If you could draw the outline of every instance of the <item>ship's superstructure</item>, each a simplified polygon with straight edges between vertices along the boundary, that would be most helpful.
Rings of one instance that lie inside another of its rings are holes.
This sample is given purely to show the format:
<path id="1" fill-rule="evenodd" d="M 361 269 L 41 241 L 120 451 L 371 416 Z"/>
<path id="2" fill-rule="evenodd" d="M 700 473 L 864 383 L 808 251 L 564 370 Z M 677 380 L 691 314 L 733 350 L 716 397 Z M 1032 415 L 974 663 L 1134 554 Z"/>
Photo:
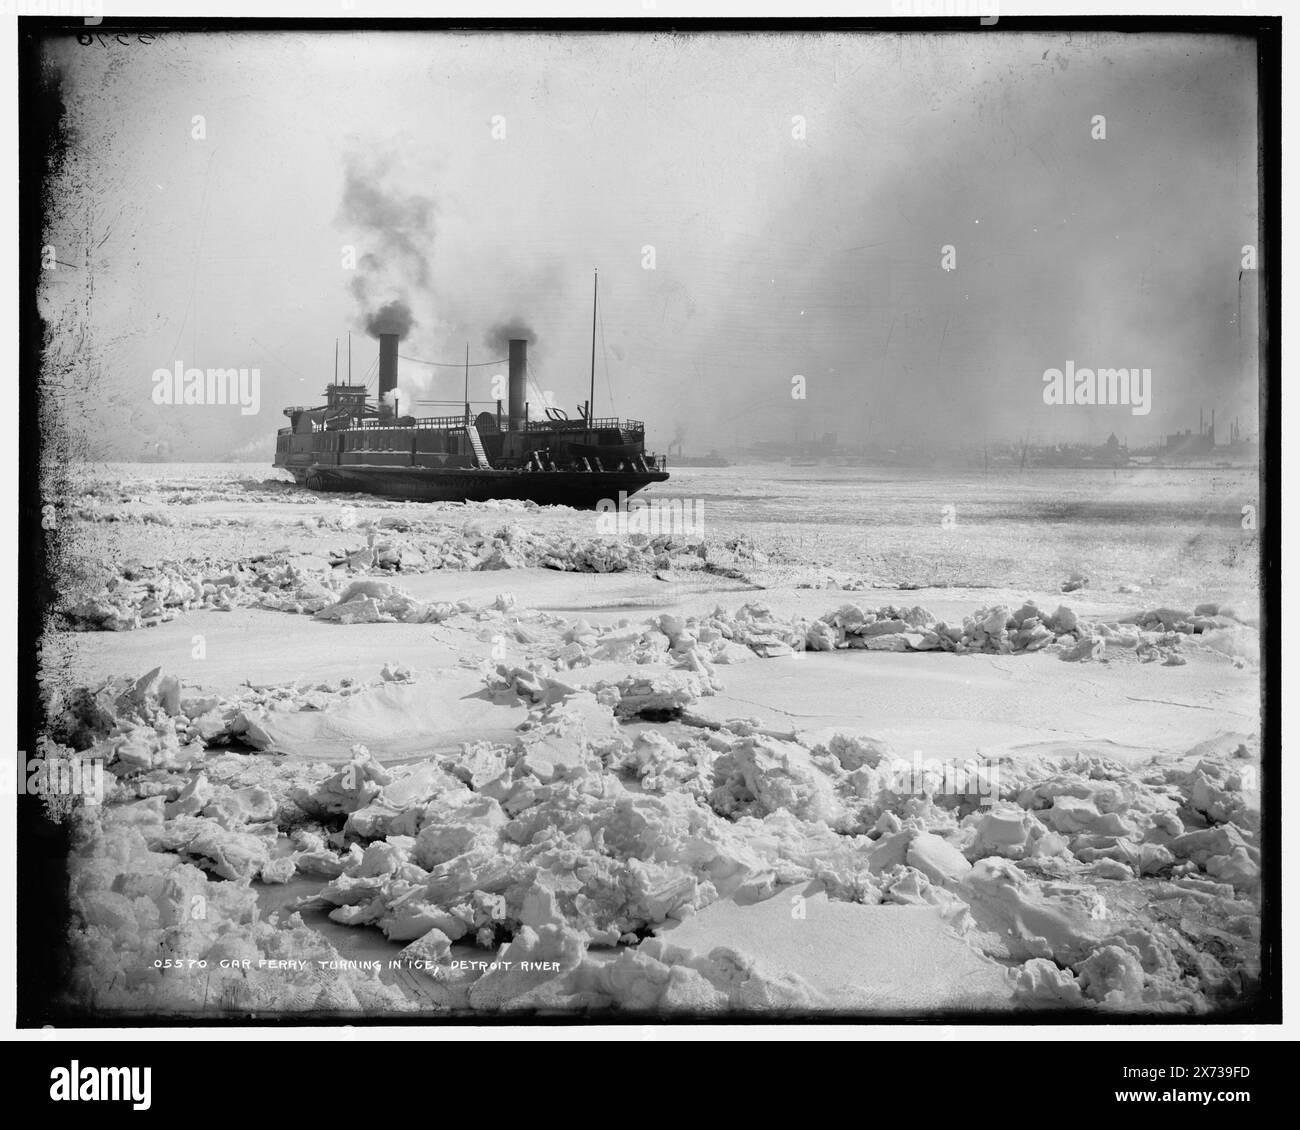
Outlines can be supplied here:
<path id="1" fill-rule="evenodd" d="M 591 507 L 604 499 L 616 500 L 669 477 L 662 459 L 646 453 L 641 421 L 591 417 L 590 400 L 575 420 L 550 406 L 535 420 L 527 400 L 527 341 L 510 340 L 508 404 L 470 418 L 469 404 L 461 416 L 419 417 L 398 414 L 397 392 L 398 334 L 380 333 L 377 399 L 368 399 L 366 385 L 334 382 L 327 387 L 323 406 L 285 408 L 290 425 L 278 431 L 275 465 L 291 471 L 297 480 L 313 490 L 354 491 L 421 500 L 530 499 L 539 503 Z"/>

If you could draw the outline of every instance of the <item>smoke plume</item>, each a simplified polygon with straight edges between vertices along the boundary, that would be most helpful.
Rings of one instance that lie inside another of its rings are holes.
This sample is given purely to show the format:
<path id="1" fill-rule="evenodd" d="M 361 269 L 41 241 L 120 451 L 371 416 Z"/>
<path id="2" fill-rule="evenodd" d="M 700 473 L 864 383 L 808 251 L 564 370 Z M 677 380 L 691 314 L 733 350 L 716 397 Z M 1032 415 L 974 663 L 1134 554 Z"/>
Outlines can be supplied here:
<path id="1" fill-rule="evenodd" d="M 403 300 L 393 300 L 367 316 L 365 322 L 365 329 L 368 334 L 376 337 L 381 334 L 395 334 L 400 338 L 405 338 L 409 333 L 415 321 L 409 306 Z"/>
<path id="2" fill-rule="evenodd" d="M 367 334 L 396 333 L 405 338 L 415 323 L 411 305 L 432 306 L 430 257 L 432 253 L 434 202 L 426 196 L 404 192 L 392 184 L 391 164 L 354 157 L 345 168 L 344 188 L 339 217 L 341 222 L 359 233 L 365 249 L 356 261 L 356 274 L 348 285 L 360 308 L 359 315 Z"/>
<path id="3" fill-rule="evenodd" d="M 536 332 L 522 319 L 517 317 L 496 324 L 487 331 L 483 340 L 487 346 L 504 356 L 508 350 L 508 344 L 510 340 L 523 339 L 531 346 L 537 339 Z"/>

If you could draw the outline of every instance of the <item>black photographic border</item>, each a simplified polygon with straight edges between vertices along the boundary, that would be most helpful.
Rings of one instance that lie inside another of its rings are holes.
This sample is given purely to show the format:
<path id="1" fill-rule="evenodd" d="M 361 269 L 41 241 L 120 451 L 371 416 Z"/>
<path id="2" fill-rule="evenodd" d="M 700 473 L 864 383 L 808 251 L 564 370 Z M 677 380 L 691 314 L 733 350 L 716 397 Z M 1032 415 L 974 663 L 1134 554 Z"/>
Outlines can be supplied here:
<path id="1" fill-rule="evenodd" d="M 175 32 L 466 31 L 660 33 L 852 33 L 957 31 L 996 35 L 1038 32 L 1202 33 L 1252 38 L 1257 60 L 1261 329 L 1259 506 L 1261 606 L 1261 739 L 1263 876 L 1260 997 L 1240 1010 L 1200 1018 L 1138 1015 L 1092 1019 L 1076 1011 L 902 1016 L 823 1013 L 753 1013 L 709 1016 L 609 1014 L 410 1017 L 399 1015 L 260 1014 L 241 1017 L 133 1013 L 89 1014 L 57 1004 L 65 972 L 62 955 L 69 921 L 67 898 L 69 830 L 46 819 L 38 797 L 17 796 L 17 961 L 9 975 L 17 978 L 17 1025 L 91 1028 L 370 1025 L 556 1025 L 773 1023 L 962 1025 L 1273 1024 L 1282 1021 L 1281 910 L 1281 394 L 1280 301 L 1281 203 L 1281 17 L 1196 17 L 1136 15 L 1003 17 L 993 26 L 981 26 L 978 17 L 605 19 L 548 18 L 107 18 L 93 27 L 76 18 L 18 17 L 19 259 L 18 593 L 17 727 L 15 759 L 34 747 L 42 728 L 37 671 L 42 630 L 54 604 L 57 574 L 47 531 L 42 528 L 42 460 L 66 454 L 40 424 L 39 383 L 48 351 L 37 303 L 43 219 L 50 200 L 47 189 L 71 141 L 64 132 L 59 76 L 41 72 L 39 47 L 47 37 Z"/>

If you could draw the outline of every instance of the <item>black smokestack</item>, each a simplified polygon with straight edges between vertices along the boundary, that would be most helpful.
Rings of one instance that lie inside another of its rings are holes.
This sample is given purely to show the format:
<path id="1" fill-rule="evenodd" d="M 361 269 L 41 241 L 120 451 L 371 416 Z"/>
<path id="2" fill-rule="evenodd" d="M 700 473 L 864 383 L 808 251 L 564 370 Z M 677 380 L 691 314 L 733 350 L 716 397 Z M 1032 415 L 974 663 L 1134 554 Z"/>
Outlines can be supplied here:
<path id="1" fill-rule="evenodd" d="M 510 431 L 521 431 L 525 429 L 525 411 L 527 368 L 527 340 L 519 338 L 508 340 L 509 360 L 509 400 L 508 425 Z"/>
<path id="2" fill-rule="evenodd" d="M 387 403 L 391 407 L 392 394 L 396 391 L 398 375 L 398 343 L 400 339 L 396 333 L 379 333 L 380 348 L 378 374 L 378 395 L 381 406 Z"/>

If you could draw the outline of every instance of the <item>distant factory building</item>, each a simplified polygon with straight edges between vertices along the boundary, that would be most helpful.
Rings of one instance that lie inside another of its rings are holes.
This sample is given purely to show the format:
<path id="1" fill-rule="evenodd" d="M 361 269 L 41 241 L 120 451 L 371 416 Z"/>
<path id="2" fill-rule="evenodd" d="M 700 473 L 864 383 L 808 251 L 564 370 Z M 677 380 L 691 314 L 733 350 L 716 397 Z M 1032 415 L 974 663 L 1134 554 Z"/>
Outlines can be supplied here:
<path id="1" fill-rule="evenodd" d="M 1198 434 L 1193 434 L 1189 429 L 1165 437 L 1165 455 L 1187 456 L 1213 453 L 1215 446 L 1215 433 L 1214 410 L 1212 409 L 1211 419 L 1207 428 L 1202 409 Z"/>

